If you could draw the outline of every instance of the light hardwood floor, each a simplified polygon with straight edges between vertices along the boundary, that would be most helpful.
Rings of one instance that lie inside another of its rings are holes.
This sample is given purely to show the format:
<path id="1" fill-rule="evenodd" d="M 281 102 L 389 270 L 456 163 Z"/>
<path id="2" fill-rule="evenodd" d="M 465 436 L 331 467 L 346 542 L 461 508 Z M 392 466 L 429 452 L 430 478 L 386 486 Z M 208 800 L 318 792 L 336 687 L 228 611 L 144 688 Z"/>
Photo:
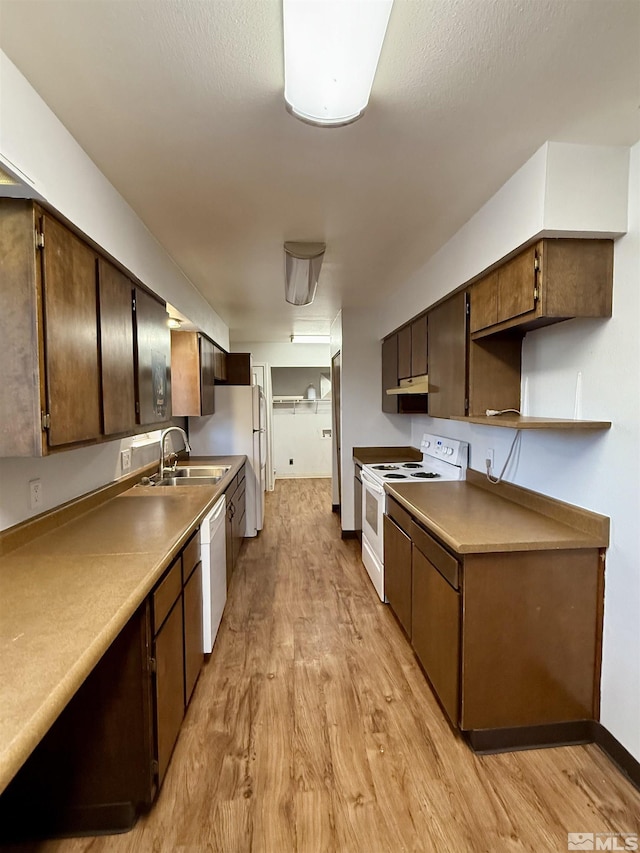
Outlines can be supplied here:
<path id="1" fill-rule="evenodd" d="M 567 851 L 567 832 L 640 832 L 640 794 L 594 745 L 477 757 L 449 727 L 389 609 L 379 602 L 361 563 L 356 542 L 341 540 L 338 518 L 332 512 L 329 480 L 278 481 L 275 492 L 267 496 L 265 528 L 258 538 L 247 541 L 231 585 L 227 607 L 215 649 L 201 675 L 160 796 L 153 810 L 129 833 L 120 836 L 63 840 L 13 848 L 22 851 L 115 853 L 211 851 L 215 853 L 377 853 L 407 851 L 479 853 Z"/>

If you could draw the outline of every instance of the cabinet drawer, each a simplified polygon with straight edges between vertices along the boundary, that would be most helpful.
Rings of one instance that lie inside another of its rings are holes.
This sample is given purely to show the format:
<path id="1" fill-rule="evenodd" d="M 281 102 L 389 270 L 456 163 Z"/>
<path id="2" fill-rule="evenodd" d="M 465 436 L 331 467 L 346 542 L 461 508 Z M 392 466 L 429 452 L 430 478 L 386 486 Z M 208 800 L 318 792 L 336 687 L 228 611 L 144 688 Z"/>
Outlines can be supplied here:
<path id="1" fill-rule="evenodd" d="M 416 523 L 412 521 L 411 526 L 411 536 L 413 543 L 418 549 L 442 575 L 455 590 L 459 589 L 460 566 L 457 560 L 443 547 Z"/>
<path id="2" fill-rule="evenodd" d="M 200 550 L 199 531 L 195 532 L 185 547 L 182 553 L 182 578 L 183 584 L 186 584 L 194 569 L 200 560 Z"/>
<path id="3" fill-rule="evenodd" d="M 411 527 L 412 519 L 409 513 L 398 503 L 392 498 L 388 496 L 387 499 L 387 506 L 386 510 L 387 514 L 407 535 L 411 535 Z"/>
<path id="4" fill-rule="evenodd" d="M 174 562 L 163 579 L 156 588 L 152 594 L 153 602 L 153 628 L 154 634 L 157 634 L 162 624 L 181 592 L 182 587 L 181 560 L 179 556 Z"/>

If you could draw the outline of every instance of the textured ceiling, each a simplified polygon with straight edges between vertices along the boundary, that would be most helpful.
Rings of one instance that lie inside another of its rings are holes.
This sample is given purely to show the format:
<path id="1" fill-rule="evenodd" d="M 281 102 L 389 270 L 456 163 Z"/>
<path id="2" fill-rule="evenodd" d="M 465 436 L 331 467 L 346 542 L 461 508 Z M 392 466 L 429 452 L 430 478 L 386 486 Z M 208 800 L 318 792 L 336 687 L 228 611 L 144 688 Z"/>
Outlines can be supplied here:
<path id="1" fill-rule="evenodd" d="M 396 0 L 369 108 L 361 121 L 339 129 L 318 129 L 302 124 L 284 111 L 280 2 L 273 0 L 0 0 L 0 45 L 230 327 L 232 340 L 286 340 L 291 332 L 325 332 L 341 306 L 365 304 L 402 283 L 415 268 L 426 261 L 545 140 L 628 145 L 640 139 L 640 3 L 635 0 Z M 324 240 L 328 246 L 315 304 L 297 309 L 284 303 L 282 245 L 285 240 Z"/>

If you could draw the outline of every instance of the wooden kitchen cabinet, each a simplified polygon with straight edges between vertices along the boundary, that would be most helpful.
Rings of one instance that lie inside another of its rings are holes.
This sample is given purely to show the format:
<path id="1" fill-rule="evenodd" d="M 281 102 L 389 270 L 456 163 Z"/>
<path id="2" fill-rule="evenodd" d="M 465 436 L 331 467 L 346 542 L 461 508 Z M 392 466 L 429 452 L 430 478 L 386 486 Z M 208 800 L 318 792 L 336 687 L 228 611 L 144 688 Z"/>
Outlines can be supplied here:
<path id="1" fill-rule="evenodd" d="M 382 365 L 381 369 L 382 381 L 382 411 L 385 413 L 395 414 L 399 412 L 399 396 L 395 395 L 388 395 L 385 391 L 389 388 L 393 388 L 397 387 L 399 383 L 398 352 L 398 334 L 396 333 L 387 338 L 382 341 Z"/>
<path id="2" fill-rule="evenodd" d="M 134 365 L 133 284 L 122 272 L 103 258 L 98 258 L 99 315 L 103 429 L 105 435 L 134 431 L 136 422 L 136 410 Z"/>
<path id="3" fill-rule="evenodd" d="M 196 533 L 185 547 L 182 558 L 183 598 L 184 633 L 184 702 L 186 707 L 190 700 L 204 661 L 203 638 L 203 613 L 202 576 L 200 554 L 200 533 Z"/>
<path id="4" fill-rule="evenodd" d="M 218 346 L 214 344 L 214 381 L 225 383 L 227 379 L 227 353 Z"/>
<path id="5" fill-rule="evenodd" d="M 142 425 L 166 422 L 171 416 L 171 337 L 167 322 L 168 317 L 164 303 L 159 301 L 149 293 L 137 287 L 135 291 L 134 314 L 136 338 L 135 366 L 137 405 L 137 422 Z"/>
<path id="6" fill-rule="evenodd" d="M 460 627 L 461 623 L 460 594 L 449 582 L 421 549 L 426 533 L 419 540 L 416 535 L 418 531 L 414 530 L 412 561 L 412 591 L 411 598 L 412 628 L 411 641 L 417 656 L 432 686 L 451 722 L 458 726 L 460 685 Z M 433 549 L 429 549 L 430 556 L 434 557 Z"/>
<path id="7" fill-rule="evenodd" d="M 466 415 L 467 409 L 467 296 L 463 291 L 450 297 L 431 310 L 428 315 L 429 330 L 428 341 L 429 384 L 428 405 L 428 414 L 432 417 L 448 418 L 455 415 Z"/>
<path id="8" fill-rule="evenodd" d="M 425 313 L 398 331 L 398 380 L 427 374 L 427 317 Z"/>
<path id="9" fill-rule="evenodd" d="M 355 465 L 354 482 L 354 529 L 357 537 L 360 542 L 362 541 L 362 481 L 361 476 L 362 466 L 356 463 Z"/>
<path id="10" fill-rule="evenodd" d="M 162 784 L 182 723 L 185 711 L 184 684 L 184 635 L 181 562 L 179 557 L 171 567 L 167 575 L 152 595 L 154 632 L 153 645 L 153 658 L 155 662 L 155 700 L 154 704 L 159 786 Z"/>
<path id="11" fill-rule="evenodd" d="M 470 288 L 470 329 L 475 339 L 517 328 L 523 332 L 571 318 L 580 317 L 610 317 L 612 308 L 613 244 L 612 240 L 600 240 L 565 238 L 544 238 L 500 266 Z"/>
<path id="12" fill-rule="evenodd" d="M 384 568 L 385 595 L 390 606 L 408 637 L 412 637 L 412 547 L 411 538 L 408 532 L 410 528 L 410 515 L 391 498 L 387 498 L 387 512 L 384 517 Z"/>
<path id="13" fill-rule="evenodd" d="M 401 379 L 408 379 L 426 374 L 426 330 L 427 324 L 425 315 L 382 341 L 382 412 L 391 413 L 414 414 L 427 412 L 427 398 L 425 394 L 387 394 L 387 389 L 398 387 Z M 421 370 L 423 373 L 412 373 L 412 370 Z M 414 354 L 412 347 L 414 340 L 416 349 Z"/>
<path id="14" fill-rule="evenodd" d="M 246 527 L 246 485 L 245 472 L 246 466 L 244 464 L 225 491 L 226 505 L 225 530 L 226 548 L 226 565 L 227 587 L 228 587 L 239 556 L 244 539 L 244 535 Z"/>
<path id="15" fill-rule="evenodd" d="M 225 362 L 226 364 L 226 384 L 231 385 L 252 385 L 251 366 L 251 353 L 243 353 L 235 352 L 226 354 Z"/>
<path id="16" fill-rule="evenodd" d="M 173 416 L 193 416 L 210 415 L 214 413 L 215 377 L 215 345 L 205 336 L 197 332 L 179 331 L 171 331 L 171 380 L 172 412 Z"/>

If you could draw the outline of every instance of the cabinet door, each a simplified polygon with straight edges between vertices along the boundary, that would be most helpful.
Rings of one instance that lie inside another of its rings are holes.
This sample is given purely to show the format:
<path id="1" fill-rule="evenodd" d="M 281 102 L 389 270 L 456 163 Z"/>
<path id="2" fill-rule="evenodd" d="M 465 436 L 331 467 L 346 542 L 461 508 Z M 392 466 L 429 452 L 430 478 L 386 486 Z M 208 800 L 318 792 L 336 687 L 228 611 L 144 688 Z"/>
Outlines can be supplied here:
<path id="1" fill-rule="evenodd" d="M 159 785 L 165 776 L 172 752 L 180 730 L 185 711 L 184 694 L 183 627 L 182 595 L 176 602 L 154 641 L 156 668 L 156 723 Z"/>
<path id="2" fill-rule="evenodd" d="M 461 292 L 448 299 L 429 312 L 428 360 L 429 376 L 428 414 L 433 417 L 465 416 L 467 407 L 467 295 Z"/>
<path id="3" fill-rule="evenodd" d="M 133 296 L 133 285 L 127 277 L 101 257 L 98 262 L 99 294 L 100 354 L 101 359 L 103 434 L 109 435 L 132 430 L 135 425 L 135 392 L 132 300 Z"/>
<path id="4" fill-rule="evenodd" d="M 226 353 L 221 349 L 214 345 L 214 375 L 215 381 L 224 382 L 226 381 L 227 377 Z"/>
<path id="5" fill-rule="evenodd" d="M 398 346 L 398 379 L 410 378 L 412 374 L 412 361 L 411 326 L 409 325 L 399 330 L 397 334 Z"/>
<path id="6" fill-rule="evenodd" d="M 457 726 L 459 715 L 460 649 L 460 595 L 444 578 L 427 558 L 414 545 L 412 557 L 412 645 L 438 698 L 452 723 Z"/>
<path id="7" fill-rule="evenodd" d="M 502 266 L 498 272 L 498 314 L 497 321 L 501 322 L 534 311 L 536 307 L 536 247 L 532 247 Z"/>
<path id="8" fill-rule="evenodd" d="M 45 339 L 47 410 L 50 415 L 48 445 L 57 446 L 98 438 L 101 433 L 100 381 L 99 370 L 97 293 L 96 288 L 96 254 L 92 249 L 56 220 L 43 215 L 41 225 L 46 238 L 43 253 L 43 300 Z"/>
<path id="9" fill-rule="evenodd" d="M 189 702 L 204 660 L 203 643 L 203 630 L 202 619 L 203 615 L 201 562 L 199 563 L 185 584 L 183 593 L 184 613 L 184 641 L 185 707 Z"/>
<path id="10" fill-rule="evenodd" d="M 167 421 L 171 416 L 171 340 L 165 305 L 137 287 L 135 299 L 136 360 L 137 419 L 139 424 L 149 424 Z"/>
<path id="11" fill-rule="evenodd" d="M 360 478 L 357 474 L 354 478 L 354 528 L 359 539 L 361 539 L 362 531 L 362 483 Z"/>
<path id="12" fill-rule="evenodd" d="M 236 492 L 234 499 L 233 534 L 233 555 L 234 569 L 244 540 L 244 535 L 246 524 L 246 498 L 245 481 L 243 480 L 240 484 Z"/>
<path id="13" fill-rule="evenodd" d="M 498 322 L 498 273 L 494 272 L 475 284 L 470 290 L 470 331 L 473 332 L 493 325 Z"/>
<path id="14" fill-rule="evenodd" d="M 382 411 L 386 413 L 398 413 L 398 396 L 385 394 L 388 388 L 394 388 L 398 386 L 398 336 L 396 333 L 382 342 Z"/>
<path id="15" fill-rule="evenodd" d="M 385 595 L 391 607 L 408 636 L 412 635 L 412 568 L 411 539 L 385 514 L 384 521 L 384 556 L 385 578 Z"/>
<path id="16" fill-rule="evenodd" d="M 205 337 L 200 335 L 199 340 L 200 376 L 200 415 L 210 415 L 214 413 L 215 359 L 215 348 L 213 343 Z"/>
<path id="17" fill-rule="evenodd" d="M 232 576 L 234 567 L 233 544 L 233 522 L 234 508 L 233 501 L 227 497 L 227 505 L 225 521 L 226 577 L 228 589 Z"/>
<path id="18" fill-rule="evenodd" d="M 415 320 L 411 325 L 411 377 L 424 375 L 428 373 L 427 342 L 427 315 L 425 314 Z"/>

